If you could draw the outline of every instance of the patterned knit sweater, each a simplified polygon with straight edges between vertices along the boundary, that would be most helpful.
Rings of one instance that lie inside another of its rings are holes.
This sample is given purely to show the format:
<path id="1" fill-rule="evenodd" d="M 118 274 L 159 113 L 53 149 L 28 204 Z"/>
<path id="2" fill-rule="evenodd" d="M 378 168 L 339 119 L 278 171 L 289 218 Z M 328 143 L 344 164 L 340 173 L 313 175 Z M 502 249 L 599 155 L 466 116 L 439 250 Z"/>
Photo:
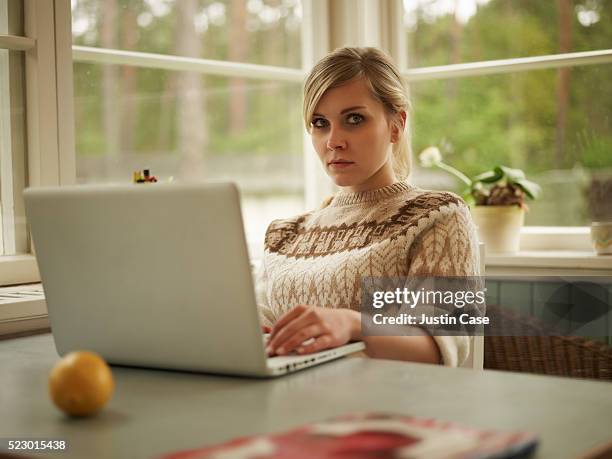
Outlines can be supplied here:
<path id="1" fill-rule="evenodd" d="M 332 308 L 349 308 L 359 311 L 361 298 L 360 285 L 361 276 L 380 277 L 384 276 L 401 277 L 416 275 L 457 276 L 479 276 L 479 259 L 476 233 L 466 204 L 457 196 L 449 192 L 425 191 L 402 181 L 379 189 L 363 192 L 339 192 L 328 206 L 293 218 L 273 221 L 266 232 L 264 258 L 256 280 L 258 301 L 263 324 L 270 326 L 285 312 L 299 304 Z M 445 365 L 460 366 L 470 354 L 470 339 L 466 336 L 434 336 Z"/>

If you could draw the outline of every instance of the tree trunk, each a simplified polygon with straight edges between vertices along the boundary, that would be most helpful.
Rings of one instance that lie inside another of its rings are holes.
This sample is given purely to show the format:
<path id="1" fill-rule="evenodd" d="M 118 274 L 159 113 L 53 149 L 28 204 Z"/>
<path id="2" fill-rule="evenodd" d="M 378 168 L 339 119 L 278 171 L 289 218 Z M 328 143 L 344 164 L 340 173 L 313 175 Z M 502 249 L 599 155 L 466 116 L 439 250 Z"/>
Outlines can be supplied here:
<path id="1" fill-rule="evenodd" d="M 557 87 L 557 110 L 556 133 L 556 146 L 555 167 L 560 168 L 566 166 L 570 166 L 571 158 L 567 157 L 565 145 L 566 139 L 567 117 L 569 106 L 570 72 L 570 68 L 563 68 L 558 70 Z M 559 36 L 559 53 L 566 53 L 571 51 L 572 41 L 572 13 L 573 9 L 572 0 L 557 0 Z"/>
<path id="2" fill-rule="evenodd" d="M 477 20 L 473 20 L 473 26 L 476 30 L 476 33 L 473 35 L 476 37 L 476 41 L 471 43 L 472 48 L 471 52 L 471 56 L 473 61 L 483 61 L 482 42 L 482 38 L 483 34 L 481 21 Z M 475 18 L 478 18 L 479 10 L 480 5 L 476 2 L 476 9 Z"/>
<path id="3" fill-rule="evenodd" d="M 120 117 L 121 123 L 121 141 L 120 143 L 122 151 L 129 154 L 133 152 L 134 148 L 134 134 L 136 127 L 138 103 L 137 80 L 137 67 L 126 65 L 121 67 L 122 93 L 123 97 L 121 99 L 122 108 Z M 122 21 L 122 26 L 121 45 L 123 50 L 135 50 L 138 39 L 138 33 L 137 14 L 129 5 L 123 10 Z"/>
<path id="4" fill-rule="evenodd" d="M 459 5 L 458 4 L 458 0 L 455 0 L 454 5 L 454 9 L 453 20 L 451 30 L 451 44 L 450 42 L 451 50 L 451 64 L 457 64 L 461 62 L 461 44 L 463 32 L 463 27 L 457 17 Z M 457 86 L 458 84 L 456 79 L 451 79 L 447 81 L 446 87 L 447 95 L 449 101 L 455 108 L 457 104 Z"/>
<path id="5" fill-rule="evenodd" d="M 247 19 L 246 2 L 243 0 L 231 0 L 231 7 L 230 32 L 229 37 L 230 41 L 228 57 L 230 61 L 239 62 L 245 62 L 248 51 L 248 34 L 246 25 Z M 247 100 L 247 84 L 244 78 L 231 78 L 229 81 L 229 127 L 230 135 L 242 132 L 246 126 Z"/>
<path id="6" fill-rule="evenodd" d="M 456 64 L 461 63 L 461 44 L 463 32 L 463 27 L 459 20 L 457 16 L 459 7 L 459 1 L 455 0 L 454 5 L 454 9 L 453 20 L 451 30 L 451 64 Z"/>
<path id="7" fill-rule="evenodd" d="M 181 162 L 180 173 L 185 180 L 195 180 L 203 178 L 204 172 L 203 162 L 207 139 L 207 128 L 203 103 L 202 90 L 203 79 L 198 72 L 181 72 L 177 78 L 177 98 L 178 148 L 182 158 Z M 176 3 L 177 14 L 176 33 L 176 51 L 179 56 L 200 57 L 201 51 L 201 43 L 196 31 L 193 19 L 197 12 L 198 0 L 181 0 Z"/>
<path id="8" fill-rule="evenodd" d="M 118 67 L 114 65 L 104 64 L 102 68 L 102 109 L 104 137 L 106 141 L 106 155 L 108 158 L 117 156 L 120 152 L 120 131 L 121 123 L 120 118 L 117 114 L 119 107 L 118 102 L 121 98 L 118 93 Z M 109 48 L 113 49 L 117 47 L 117 32 L 116 28 L 117 12 L 117 0 L 107 0 L 102 3 L 100 34 L 102 48 Z"/>
<path id="9" fill-rule="evenodd" d="M 288 41 L 285 34 L 284 28 L 284 21 L 282 17 L 278 22 L 277 26 L 265 32 L 266 40 L 264 47 L 265 62 L 267 65 L 282 66 L 287 65 L 283 61 L 286 51 L 285 47 Z M 262 86 L 262 95 L 266 100 L 274 97 L 278 97 L 279 93 L 278 87 L 282 87 L 282 83 L 278 82 L 268 82 Z M 268 0 L 267 5 L 272 8 L 277 9 L 281 8 L 281 0 Z"/>
<path id="10" fill-rule="evenodd" d="M 177 77 L 175 72 L 169 72 L 164 83 L 164 87 L 160 95 L 160 111 L 158 121 L 158 147 L 160 151 L 169 152 L 172 150 L 172 134 L 173 128 L 172 123 L 174 110 L 177 99 L 177 85 L 176 81 Z"/>

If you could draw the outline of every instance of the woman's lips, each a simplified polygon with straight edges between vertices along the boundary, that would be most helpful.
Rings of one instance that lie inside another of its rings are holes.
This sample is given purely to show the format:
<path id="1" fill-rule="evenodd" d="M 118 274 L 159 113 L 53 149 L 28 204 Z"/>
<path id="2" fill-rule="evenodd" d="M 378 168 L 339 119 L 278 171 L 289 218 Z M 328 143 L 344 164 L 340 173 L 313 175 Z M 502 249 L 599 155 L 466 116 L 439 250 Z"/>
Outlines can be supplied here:
<path id="1" fill-rule="evenodd" d="M 354 163 L 355 162 L 345 161 L 333 161 L 329 163 L 329 167 L 333 169 L 344 169 L 353 165 Z"/>

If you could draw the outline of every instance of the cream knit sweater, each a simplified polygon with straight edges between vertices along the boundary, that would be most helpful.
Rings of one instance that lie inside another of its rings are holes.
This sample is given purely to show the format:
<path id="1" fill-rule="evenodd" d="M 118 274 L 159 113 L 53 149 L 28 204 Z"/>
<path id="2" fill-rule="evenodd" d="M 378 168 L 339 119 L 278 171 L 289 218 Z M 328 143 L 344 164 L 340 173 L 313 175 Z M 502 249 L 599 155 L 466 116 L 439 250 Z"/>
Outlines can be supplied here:
<path id="1" fill-rule="evenodd" d="M 448 192 L 424 191 L 402 181 L 376 190 L 356 193 L 342 192 L 336 195 L 328 206 L 293 218 L 273 221 L 266 232 L 264 258 L 256 280 L 258 301 L 263 324 L 270 326 L 285 312 L 299 304 L 332 308 L 349 308 L 359 311 L 361 298 L 360 287 L 361 276 L 380 277 L 406 277 L 414 275 L 461 276 L 475 276 L 480 274 L 477 238 L 468 207 L 458 196 Z M 434 336 L 446 366 L 460 366 L 470 354 L 470 341 L 468 336 Z"/>

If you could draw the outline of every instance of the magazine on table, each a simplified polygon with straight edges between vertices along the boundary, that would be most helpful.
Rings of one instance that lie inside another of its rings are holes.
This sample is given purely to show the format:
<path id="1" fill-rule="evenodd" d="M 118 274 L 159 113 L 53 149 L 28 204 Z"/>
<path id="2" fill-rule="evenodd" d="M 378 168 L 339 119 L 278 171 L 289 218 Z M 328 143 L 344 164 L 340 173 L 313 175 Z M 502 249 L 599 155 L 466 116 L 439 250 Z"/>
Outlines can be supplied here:
<path id="1" fill-rule="evenodd" d="M 350 415 L 310 424 L 279 433 L 238 438 L 221 444 L 196 449 L 173 452 L 158 459 L 296 459 L 337 458 L 368 459 L 392 458 L 397 459 L 478 459 L 493 458 L 497 459 L 526 458 L 537 448 L 538 439 L 534 434 L 523 432 L 506 432 L 465 427 L 454 423 L 394 414 L 369 413 Z"/>

